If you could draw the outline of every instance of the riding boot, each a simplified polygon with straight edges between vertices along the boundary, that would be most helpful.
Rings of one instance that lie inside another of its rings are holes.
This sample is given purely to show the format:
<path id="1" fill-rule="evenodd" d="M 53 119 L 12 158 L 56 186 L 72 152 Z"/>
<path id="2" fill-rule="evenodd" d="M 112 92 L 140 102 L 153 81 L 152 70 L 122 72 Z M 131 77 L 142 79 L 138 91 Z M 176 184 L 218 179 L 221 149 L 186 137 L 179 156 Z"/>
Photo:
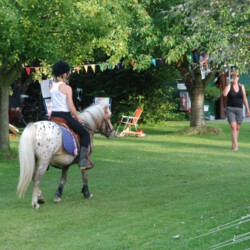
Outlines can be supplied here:
<path id="1" fill-rule="evenodd" d="M 86 170 L 90 169 L 94 167 L 94 163 L 90 160 L 90 156 L 89 149 L 85 147 L 81 147 L 80 152 L 79 161 L 79 165 L 80 169 L 85 170 Z"/>

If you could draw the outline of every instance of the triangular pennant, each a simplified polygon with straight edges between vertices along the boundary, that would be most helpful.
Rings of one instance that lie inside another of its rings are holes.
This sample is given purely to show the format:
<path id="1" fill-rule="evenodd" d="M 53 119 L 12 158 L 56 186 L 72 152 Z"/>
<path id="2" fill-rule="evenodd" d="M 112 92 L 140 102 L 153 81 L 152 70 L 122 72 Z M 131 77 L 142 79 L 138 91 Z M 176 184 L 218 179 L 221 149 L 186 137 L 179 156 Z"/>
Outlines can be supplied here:
<path id="1" fill-rule="evenodd" d="M 95 64 L 91 64 L 91 67 L 94 73 L 95 73 L 96 65 Z"/>
<path id="2" fill-rule="evenodd" d="M 104 71 L 104 67 L 103 64 L 98 64 L 98 66 L 99 66 L 101 71 L 103 72 Z"/>
<path id="3" fill-rule="evenodd" d="M 189 63 L 193 63 L 192 62 L 193 58 L 192 60 L 192 56 L 193 55 L 189 54 L 187 56 L 187 60 Z"/>
<path id="4" fill-rule="evenodd" d="M 199 61 L 199 56 L 196 52 L 195 55 L 194 55 L 197 62 Z"/>
<path id="5" fill-rule="evenodd" d="M 79 74 L 81 67 L 79 66 L 75 66 L 74 68 L 78 73 Z"/>
<path id="6" fill-rule="evenodd" d="M 31 69 L 30 67 L 25 67 L 27 74 L 30 75 Z"/>
<path id="7" fill-rule="evenodd" d="M 34 67 L 35 71 L 38 71 L 39 69 L 39 67 Z"/>
<path id="8" fill-rule="evenodd" d="M 159 58 L 159 59 L 163 65 L 165 63 L 165 59 L 163 58 Z"/>
<path id="9" fill-rule="evenodd" d="M 152 60 L 152 63 L 155 67 L 156 65 L 156 59 L 154 57 Z"/>
<path id="10" fill-rule="evenodd" d="M 87 74 L 88 71 L 88 65 L 84 65 L 84 67 Z"/>

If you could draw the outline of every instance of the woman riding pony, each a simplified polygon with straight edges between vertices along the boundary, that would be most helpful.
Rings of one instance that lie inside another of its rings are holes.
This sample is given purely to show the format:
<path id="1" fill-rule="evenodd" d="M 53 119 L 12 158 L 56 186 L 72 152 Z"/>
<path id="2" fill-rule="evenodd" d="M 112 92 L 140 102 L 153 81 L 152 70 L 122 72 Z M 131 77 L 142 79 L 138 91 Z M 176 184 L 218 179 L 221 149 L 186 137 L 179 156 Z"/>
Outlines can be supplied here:
<path id="1" fill-rule="evenodd" d="M 81 139 L 79 162 L 79 166 L 81 170 L 86 170 L 92 168 L 94 165 L 90 158 L 90 135 L 88 130 L 83 125 L 83 120 L 78 114 L 73 102 L 72 92 L 72 88 L 68 84 L 68 78 L 70 74 L 70 68 L 67 62 L 59 61 L 53 65 L 52 71 L 53 77 L 54 75 L 52 86 L 50 87 L 50 91 L 52 103 L 52 110 L 51 117 L 58 117 L 64 119 L 67 123 L 70 128 L 76 133 L 80 135 Z"/>

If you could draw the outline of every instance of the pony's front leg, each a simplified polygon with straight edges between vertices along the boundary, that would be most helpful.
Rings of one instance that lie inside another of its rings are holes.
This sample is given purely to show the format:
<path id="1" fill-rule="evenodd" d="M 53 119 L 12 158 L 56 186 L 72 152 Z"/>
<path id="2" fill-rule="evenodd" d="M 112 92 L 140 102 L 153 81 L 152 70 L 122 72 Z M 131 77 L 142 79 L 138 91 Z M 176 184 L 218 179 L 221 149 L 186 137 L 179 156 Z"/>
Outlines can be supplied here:
<path id="1" fill-rule="evenodd" d="M 55 196 L 54 201 L 55 203 L 59 203 L 61 200 L 62 192 L 63 194 L 63 189 L 67 179 L 67 174 L 69 167 L 70 166 L 67 166 L 63 168 L 62 171 L 61 179 L 57 190 Z"/>
<path id="2" fill-rule="evenodd" d="M 33 179 L 33 185 L 32 202 L 32 207 L 37 209 L 41 206 L 39 204 L 45 203 L 44 202 L 44 201 L 41 190 L 40 191 L 39 185 L 41 178 L 44 174 L 46 171 L 48 165 L 47 163 L 45 164 L 46 163 L 39 165 L 39 167 L 34 174 Z"/>
<path id="3" fill-rule="evenodd" d="M 93 198 L 93 194 L 92 194 L 89 192 L 88 183 L 87 170 L 80 170 L 82 171 L 82 175 L 83 187 L 81 192 L 82 192 L 84 197 L 87 198 Z"/>

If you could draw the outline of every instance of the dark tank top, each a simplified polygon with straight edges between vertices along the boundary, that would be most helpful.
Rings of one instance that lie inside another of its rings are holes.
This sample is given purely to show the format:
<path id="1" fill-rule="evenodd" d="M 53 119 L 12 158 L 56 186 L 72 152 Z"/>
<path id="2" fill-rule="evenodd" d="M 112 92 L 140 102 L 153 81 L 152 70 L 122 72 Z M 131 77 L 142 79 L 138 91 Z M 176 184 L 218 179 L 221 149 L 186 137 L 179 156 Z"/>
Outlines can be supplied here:
<path id="1" fill-rule="evenodd" d="M 237 107 L 242 108 L 243 106 L 243 94 L 242 87 L 239 83 L 239 91 L 237 92 L 236 93 L 234 89 L 232 85 L 230 89 L 230 90 L 227 96 L 227 106 L 233 107 Z"/>

